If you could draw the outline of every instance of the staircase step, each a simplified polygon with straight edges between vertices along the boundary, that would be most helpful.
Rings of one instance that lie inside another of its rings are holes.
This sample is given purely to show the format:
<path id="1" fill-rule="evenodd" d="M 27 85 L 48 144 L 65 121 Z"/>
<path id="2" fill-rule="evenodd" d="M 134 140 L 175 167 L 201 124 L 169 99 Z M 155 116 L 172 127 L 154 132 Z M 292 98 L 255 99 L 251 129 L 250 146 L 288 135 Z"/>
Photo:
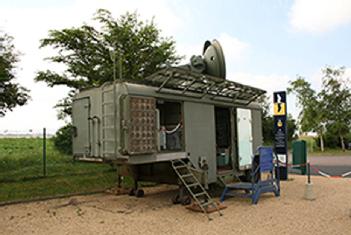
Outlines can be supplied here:
<path id="1" fill-rule="evenodd" d="M 180 160 L 173 160 L 171 161 L 172 167 L 184 185 L 187 189 L 189 193 L 192 197 L 197 203 L 202 210 L 207 216 L 210 221 L 210 218 L 207 211 L 204 207 L 208 206 L 209 205 L 213 205 L 220 215 L 222 215 L 221 213 L 214 202 L 210 196 L 198 181 L 194 175 L 190 170 L 188 166 L 184 161 Z M 197 189 L 194 187 L 199 186 Z M 194 190 L 198 192 L 195 193 Z M 200 197 L 203 196 L 205 197 Z"/>
<path id="2" fill-rule="evenodd" d="M 200 184 L 197 182 L 192 184 L 186 185 L 189 187 L 199 186 Z"/>
<path id="3" fill-rule="evenodd" d="M 184 175 L 180 175 L 180 177 L 185 178 L 190 177 L 194 177 L 193 174 L 186 174 Z"/>
<path id="4" fill-rule="evenodd" d="M 213 204 L 215 204 L 215 202 L 213 202 L 212 200 L 205 203 L 202 203 L 201 206 L 203 207 Z"/>
<path id="5" fill-rule="evenodd" d="M 174 166 L 175 169 L 186 168 L 188 167 L 185 165 L 181 165 L 179 166 Z"/>
<path id="6" fill-rule="evenodd" d="M 208 194 L 205 192 L 200 192 L 202 193 L 194 194 L 195 198 L 196 197 L 202 196 Z"/>

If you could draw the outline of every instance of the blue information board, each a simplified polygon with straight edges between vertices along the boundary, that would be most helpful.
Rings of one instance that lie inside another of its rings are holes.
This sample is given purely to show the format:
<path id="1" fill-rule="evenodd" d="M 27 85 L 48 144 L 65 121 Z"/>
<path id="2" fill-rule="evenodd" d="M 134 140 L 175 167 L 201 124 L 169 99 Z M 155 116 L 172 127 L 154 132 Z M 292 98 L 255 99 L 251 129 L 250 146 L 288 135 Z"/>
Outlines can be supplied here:
<path id="1" fill-rule="evenodd" d="M 288 176 L 288 168 L 287 170 L 288 162 L 287 139 L 287 112 L 286 93 L 285 91 L 273 92 L 273 99 L 274 107 L 273 105 L 274 113 L 274 149 L 276 153 L 281 164 L 280 169 L 280 180 L 287 180 Z"/>

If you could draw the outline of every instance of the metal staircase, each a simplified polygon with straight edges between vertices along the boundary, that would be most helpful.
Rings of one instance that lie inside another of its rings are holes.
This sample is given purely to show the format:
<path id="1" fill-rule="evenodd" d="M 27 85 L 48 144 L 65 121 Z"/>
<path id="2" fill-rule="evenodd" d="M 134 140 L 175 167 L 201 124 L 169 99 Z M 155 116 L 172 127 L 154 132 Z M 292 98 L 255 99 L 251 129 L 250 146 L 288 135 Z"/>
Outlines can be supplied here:
<path id="1" fill-rule="evenodd" d="M 222 215 L 217 205 L 214 201 L 210 196 L 202 185 L 192 172 L 189 167 L 182 159 L 171 160 L 172 166 L 178 177 L 196 203 L 206 215 L 210 221 L 212 219 L 209 217 L 207 209 L 211 207 L 216 209 L 221 217 Z"/>

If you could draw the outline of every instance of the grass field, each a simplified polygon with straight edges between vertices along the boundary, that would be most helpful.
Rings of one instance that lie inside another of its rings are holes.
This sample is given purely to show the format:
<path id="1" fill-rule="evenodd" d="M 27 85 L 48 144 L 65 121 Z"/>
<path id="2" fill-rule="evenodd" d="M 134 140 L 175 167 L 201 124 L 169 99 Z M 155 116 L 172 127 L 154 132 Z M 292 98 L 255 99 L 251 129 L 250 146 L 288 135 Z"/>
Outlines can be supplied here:
<path id="1" fill-rule="evenodd" d="M 340 148 L 334 149 L 325 148 L 324 152 L 323 153 L 317 145 L 316 141 L 313 137 L 303 136 L 305 137 L 300 137 L 301 140 L 305 140 L 306 141 L 307 149 L 309 154 L 315 156 L 351 156 L 351 150 L 342 151 Z"/>
<path id="2" fill-rule="evenodd" d="M 114 186 L 116 179 L 116 172 L 114 168 L 107 164 L 97 163 L 86 163 L 73 161 L 72 156 L 65 155 L 58 152 L 54 147 L 51 139 L 47 139 L 47 176 L 43 178 L 42 145 L 42 138 L 0 138 L 0 202 L 9 201 L 34 199 L 51 196 L 78 193 L 82 193 L 102 190 Z M 336 150 L 328 150 L 322 153 L 316 148 L 311 140 L 307 139 L 307 145 L 309 150 L 313 149 L 314 151 L 308 154 L 318 156 L 351 156 L 351 151 L 342 152 L 340 149 Z M 132 184 L 131 180 L 126 177 L 125 184 L 127 186 Z M 142 186 L 149 186 L 147 183 Z"/>
<path id="3" fill-rule="evenodd" d="M 102 190 L 114 185 L 116 177 L 116 172 L 110 165 L 99 163 L 86 163 L 73 161 L 72 156 L 65 155 L 60 153 L 55 149 L 51 140 L 47 139 L 47 177 L 43 177 L 42 144 L 42 138 L 5 139 L 0 139 L 0 202 L 4 201 L 23 200 L 57 195 L 88 192 Z"/>

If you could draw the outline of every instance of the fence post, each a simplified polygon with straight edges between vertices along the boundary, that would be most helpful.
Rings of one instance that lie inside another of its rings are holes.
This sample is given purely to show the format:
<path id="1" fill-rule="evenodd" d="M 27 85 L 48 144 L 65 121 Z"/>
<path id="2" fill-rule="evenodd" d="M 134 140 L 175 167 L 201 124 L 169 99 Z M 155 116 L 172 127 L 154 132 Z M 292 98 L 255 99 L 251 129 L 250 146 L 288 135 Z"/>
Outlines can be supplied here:
<path id="1" fill-rule="evenodd" d="M 46 172 L 46 128 L 43 128 L 43 175 L 45 178 L 47 173 Z"/>
<path id="2" fill-rule="evenodd" d="M 315 200 L 316 198 L 316 197 L 313 190 L 313 184 L 311 183 L 310 168 L 310 163 L 308 160 L 307 165 L 307 184 L 306 182 L 305 187 L 304 198 L 307 200 Z"/>

